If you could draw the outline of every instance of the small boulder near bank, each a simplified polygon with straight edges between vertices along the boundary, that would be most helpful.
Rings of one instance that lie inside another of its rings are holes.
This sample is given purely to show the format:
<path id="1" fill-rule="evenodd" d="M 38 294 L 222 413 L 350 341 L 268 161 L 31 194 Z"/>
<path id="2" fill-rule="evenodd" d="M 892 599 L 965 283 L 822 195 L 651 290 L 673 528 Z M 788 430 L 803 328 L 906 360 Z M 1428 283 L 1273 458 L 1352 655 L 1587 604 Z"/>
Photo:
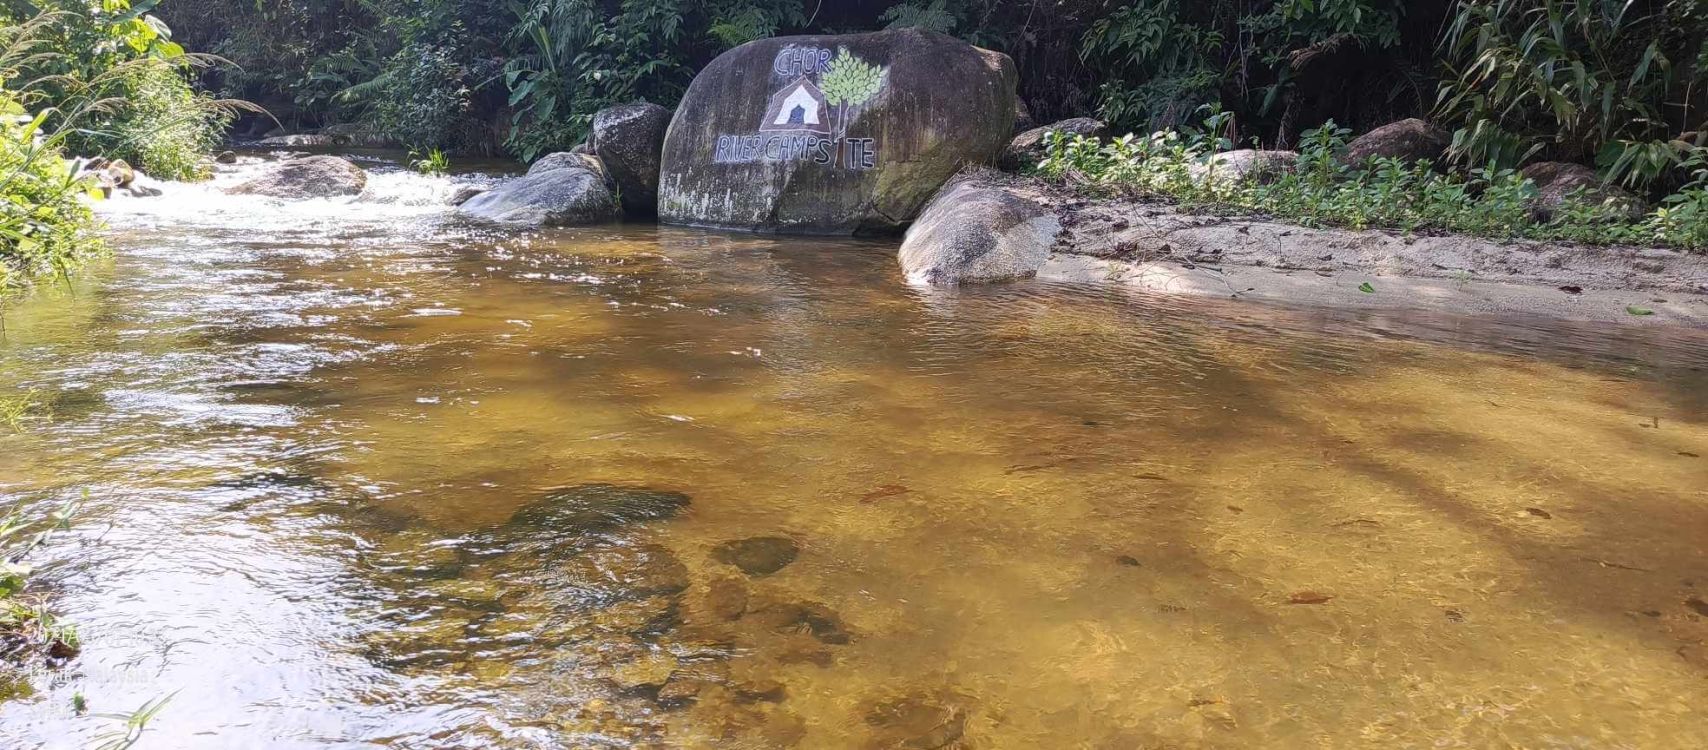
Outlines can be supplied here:
<path id="1" fill-rule="evenodd" d="M 1063 226 L 1054 214 L 1037 203 L 999 187 L 968 179 L 951 185 L 938 195 L 908 232 L 899 253 L 899 260 L 909 283 L 936 285 L 1006 281 L 1033 277 L 1046 261 Z"/>
<path id="2" fill-rule="evenodd" d="M 908 28 L 866 34 L 784 37 L 751 42 L 719 56 L 696 77 L 677 110 L 665 141 L 660 180 L 659 215 L 667 223 L 779 232 L 831 234 L 895 230 L 911 221 L 946 181 L 966 165 L 990 163 L 999 155 L 1011 132 L 1017 76 L 1013 62 L 1004 54 L 980 49 L 943 34 Z"/>
<path id="3" fill-rule="evenodd" d="M 1355 168 L 1362 168 L 1379 159 L 1388 158 L 1398 159 L 1408 164 L 1420 161 L 1436 163 L 1442 159 L 1451 143 L 1451 136 L 1443 129 L 1416 118 L 1408 118 L 1375 129 L 1353 140 L 1348 146 L 1344 162 Z"/>
<path id="4" fill-rule="evenodd" d="M 1641 200 L 1617 186 L 1604 183 L 1595 170 L 1583 165 L 1561 162 L 1539 162 L 1523 168 L 1520 175 L 1533 181 L 1539 191 L 1533 208 L 1538 218 L 1545 221 L 1553 219 L 1558 212 L 1574 203 L 1593 206 L 1611 203 L 1614 208 L 1631 218 L 1639 218 L 1646 212 Z"/>
<path id="5" fill-rule="evenodd" d="M 562 153 L 549 155 L 534 165 L 526 176 L 505 182 L 487 192 L 471 197 L 457 208 L 460 214 L 471 218 L 499 223 L 529 226 L 580 226 L 615 221 L 621 218 L 621 211 L 602 165 L 597 158 L 579 154 Z"/>
<path id="6" fill-rule="evenodd" d="M 1052 132 L 1060 132 L 1069 136 L 1080 135 L 1090 138 L 1101 138 L 1109 136 L 1109 128 L 1103 121 L 1092 118 L 1082 117 L 1068 119 L 1043 127 L 1032 128 L 1013 137 L 999 161 L 1000 168 L 1009 171 L 1019 171 L 1027 167 L 1037 165 L 1043 158 L 1047 150 L 1046 136 Z"/>
<path id="7" fill-rule="evenodd" d="M 367 183 L 367 173 L 352 162 L 338 157 L 321 155 L 304 157 L 281 162 L 259 177 L 229 189 L 229 193 L 256 195 L 287 200 L 355 196 L 361 194 Z"/>
<path id="8" fill-rule="evenodd" d="M 1298 152 L 1283 150 L 1241 149 L 1215 154 L 1203 163 L 1190 165 L 1189 169 L 1192 179 L 1198 183 L 1213 183 L 1218 187 L 1230 187 L 1249 181 L 1264 183 L 1274 181 L 1277 177 L 1297 169 Z"/>
<path id="9" fill-rule="evenodd" d="M 629 214 L 643 217 L 656 215 L 660 161 L 665 138 L 673 113 L 663 107 L 648 103 L 636 103 L 607 108 L 598 112 L 593 118 L 591 144 L 593 150 L 604 163 L 612 179 L 618 187 L 622 206 Z"/>

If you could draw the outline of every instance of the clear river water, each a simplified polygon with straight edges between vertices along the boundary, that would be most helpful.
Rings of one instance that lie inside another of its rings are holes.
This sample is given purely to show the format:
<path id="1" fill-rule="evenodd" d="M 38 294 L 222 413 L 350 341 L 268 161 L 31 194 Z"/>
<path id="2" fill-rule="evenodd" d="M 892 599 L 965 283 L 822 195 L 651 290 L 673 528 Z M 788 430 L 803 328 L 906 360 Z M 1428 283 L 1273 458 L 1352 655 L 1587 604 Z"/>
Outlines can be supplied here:
<path id="1" fill-rule="evenodd" d="M 759 237 L 640 225 L 518 232 L 461 225 L 441 203 L 452 182 L 380 169 L 362 200 L 283 203 L 218 193 L 251 165 L 161 198 L 108 203 L 114 258 L 4 309 L 0 393 L 38 392 L 52 416 L 0 434 L 0 506 L 44 511 L 83 497 L 72 528 L 35 556 L 45 589 L 86 642 L 68 665 L 11 684 L 0 708 L 0 748 L 83 748 L 114 728 L 114 719 L 74 712 L 75 694 L 97 715 L 172 696 L 136 748 L 1154 748 L 1353 747 L 1708 748 L 1708 332 L 1424 314 L 1309 310 L 1043 282 L 933 292 L 902 284 L 893 242 Z"/>

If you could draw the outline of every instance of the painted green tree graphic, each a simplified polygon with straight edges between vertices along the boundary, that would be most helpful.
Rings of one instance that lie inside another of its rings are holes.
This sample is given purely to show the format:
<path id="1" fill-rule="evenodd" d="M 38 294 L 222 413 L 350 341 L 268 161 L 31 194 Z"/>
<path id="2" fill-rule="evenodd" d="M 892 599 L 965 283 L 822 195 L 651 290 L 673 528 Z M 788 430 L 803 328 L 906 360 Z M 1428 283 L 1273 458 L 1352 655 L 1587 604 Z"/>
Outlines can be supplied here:
<path id="1" fill-rule="evenodd" d="M 867 103 L 881 91 L 886 73 L 884 68 L 868 63 L 854 55 L 845 48 L 840 48 L 838 56 L 832 60 L 829 69 L 821 78 L 820 87 L 830 105 L 840 107 L 838 122 L 838 137 L 845 137 L 849 121 L 849 108 L 857 108 Z"/>

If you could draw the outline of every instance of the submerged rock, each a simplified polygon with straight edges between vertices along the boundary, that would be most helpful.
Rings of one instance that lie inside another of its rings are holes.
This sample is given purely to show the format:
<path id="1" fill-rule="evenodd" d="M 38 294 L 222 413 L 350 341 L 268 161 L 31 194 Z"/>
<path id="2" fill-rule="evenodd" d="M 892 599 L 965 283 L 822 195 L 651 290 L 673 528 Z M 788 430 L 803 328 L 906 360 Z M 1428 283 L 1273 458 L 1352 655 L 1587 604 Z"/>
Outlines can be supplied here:
<path id="1" fill-rule="evenodd" d="M 508 181 L 489 191 L 473 197 L 459 207 L 459 213 L 467 217 L 499 223 L 532 226 L 574 226 L 610 222 L 620 218 L 620 209 L 603 167 L 596 158 L 580 154 L 562 153 L 549 155 L 534 165 L 526 176 Z"/>
<path id="2" fill-rule="evenodd" d="M 231 194 L 249 194 L 288 200 L 299 199 L 355 196 L 361 194 L 367 183 L 367 173 L 352 162 L 338 157 L 321 155 L 298 158 L 279 163 L 260 176 L 230 189 Z"/>
<path id="3" fill-rule="evenodd" d="M 965 165 L 989 163 L 999 154 L 1011 131 L 1017 75 L 1010 58 L 938 33 L 911 28 L 864 34 L 785 37 L 754 41 L 719 56 L 698 75 L 684 97 L 669 128 L 662 157 L 659 212 L 664 222 L 763 231 L 834 234 L 899 229 L 912 220 L 943 184 Z"/>
<path id="4" fill-rule="evenodd" d="M 762 628 L 776 632 L 806 632 L 821 643 L 839 645 L 850 643 L 853 637 L 836 613 L 824 605 L 812 602 L 772 601 L 750 609 L 744 619 Z"/>
<path id="5" fill-rule="evenodd" d="M 1376 160 L 1386 158 L 1398 159 L 1409 164 L 1419 161 L 1438 162 L 1444 155 L 1451 142 L 1451 135 L 1443 129 L 1416 118 L 1408 118 L 1375 129 L 1355 139 L 1349 145 L 1344 161 L 1352 167 L 1361 168 Z"/>
<path id="6" fill-rule="evenodd" d="M 738 568 L 748 575 L 758 577 L 772 574 L 791 564 L 798 557 L 799 545 L 793 539 L 777 536 L 763 536 L 725 542 L 713 550 L 714 559 Z"/>
<path id="7" fill-rule="evenodd" d="M 937 197 L 907 234 L 897 256 L 909 283 L 937 285 L 1005 281 L 1033 277 L 1046 261 L 1062 227 L 1055 215 L 1035 202 L 998 187 L 970 180 L 953 184 Z"/>
<path id="8" fill-rule="evenodd" d="M 672 115 L 671 111 L 655 104 L 637 103 L 611 107 L 600 111 L 594 116 L 590 143 L 594 151 L 605 164 L 613 181 L 617 184 L 623 209 L 631 215 L 647 217 L 656 215 L 661 155 Z"/>
<path id="9" fill-rule="evenodd" d="M 689 587 L 689 575 L 687 569 L 674 553 L 662 545 L 647 544 L 643 545 L 614 545 L 597 548 L 570 558 L 561 569 L 565 585 L 593 599 L 641 598 L 676 594 Z"/>
<path id="10" fill-rule="evenodd" d="M 965 730 L 966 712 L 960 706 L 925 695 L 911 695 L 879 701 L 867 710 L 865 720 L 875 733 L 869 746 L 875 748 L 906 748 L 912 750 L 933 750 L 950 746 L 962 738 Z"/>
<path id="11" fill-rule="evenodd" d="M 715 578 L 707 585 L 706 598 L 707 609 L 714 617 L 726 621 L 737 620 L 747 611 L 749 596 L 746 584 L 736 578 Z"/>
<path id="12" fill-rule="evenodd" d="M 612 529 L 629 524 L 673 518 L 692 503 L 687 495 L 677 492 L 604 484 L 588 484 L 551 491 L 543 498 L 516 511 L 510 521 L 511 525 L 567 535 L 580 535 Z"/>
<path id="13" fill-rule="evenodd" d="M 447 198 L 446 203 L 452 206 L 460 206 L 477 196 L 488 192 L 489 188 L 469 185 L 460 186 Z"/>
<path id="14" fill-rule="evenodd" d="M 1109 135 L 1108 125 L 1100 120 L 1082 117 L 1060 121 L 1047 126 L 1032 128 L 1012 137 L 998 164 L 1003 170 L 1018 171 L 1037 165 L 1045 155 L 1047 146 L 1047 134 L 1057 132 L 1070 136 L 1080 135 L 1089 138 L 1103 138 Z"/>

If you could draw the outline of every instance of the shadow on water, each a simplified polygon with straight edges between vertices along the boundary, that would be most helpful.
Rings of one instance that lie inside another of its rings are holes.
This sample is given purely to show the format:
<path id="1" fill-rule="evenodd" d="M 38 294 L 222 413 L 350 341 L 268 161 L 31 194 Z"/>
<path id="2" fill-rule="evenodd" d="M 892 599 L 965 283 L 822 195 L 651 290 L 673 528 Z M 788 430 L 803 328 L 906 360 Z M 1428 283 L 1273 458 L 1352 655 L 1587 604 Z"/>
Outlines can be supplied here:
<path id="1" fill-rule="evenodd" d="M 307 209 L 210 200 L 205 212 L 115 215 L 123 252 L 73 293 L 45 295 L 12 310 L 0 352 L 0 384 L 54 393 L 55 422 L 0 440 L 0 499 L 42 506 L 90 491 L 75 537 L 45 567 L 67 611 L 86 628 L 85 654 L 31 697 L 0 707 L 0 739 L 24 745 L 75 746 L 103 728 L 63 711 L 76 690 L 103 710 L 181 691 L 150 734 L 169 747 L 876 747 L 1693 746 L 1708 742 L 1694 713 L 1708 687 L 1708 525 L 1707 334 L 1697 331 L 1298 309 L 1043 283 L 935 292 L 902 287 L 886 243 L 740 236 L 641 226 L 513 235 L 460 225 L 415 199 Z M 397 196 L 435 195 L 440 186 L 398 182 Z"/>

